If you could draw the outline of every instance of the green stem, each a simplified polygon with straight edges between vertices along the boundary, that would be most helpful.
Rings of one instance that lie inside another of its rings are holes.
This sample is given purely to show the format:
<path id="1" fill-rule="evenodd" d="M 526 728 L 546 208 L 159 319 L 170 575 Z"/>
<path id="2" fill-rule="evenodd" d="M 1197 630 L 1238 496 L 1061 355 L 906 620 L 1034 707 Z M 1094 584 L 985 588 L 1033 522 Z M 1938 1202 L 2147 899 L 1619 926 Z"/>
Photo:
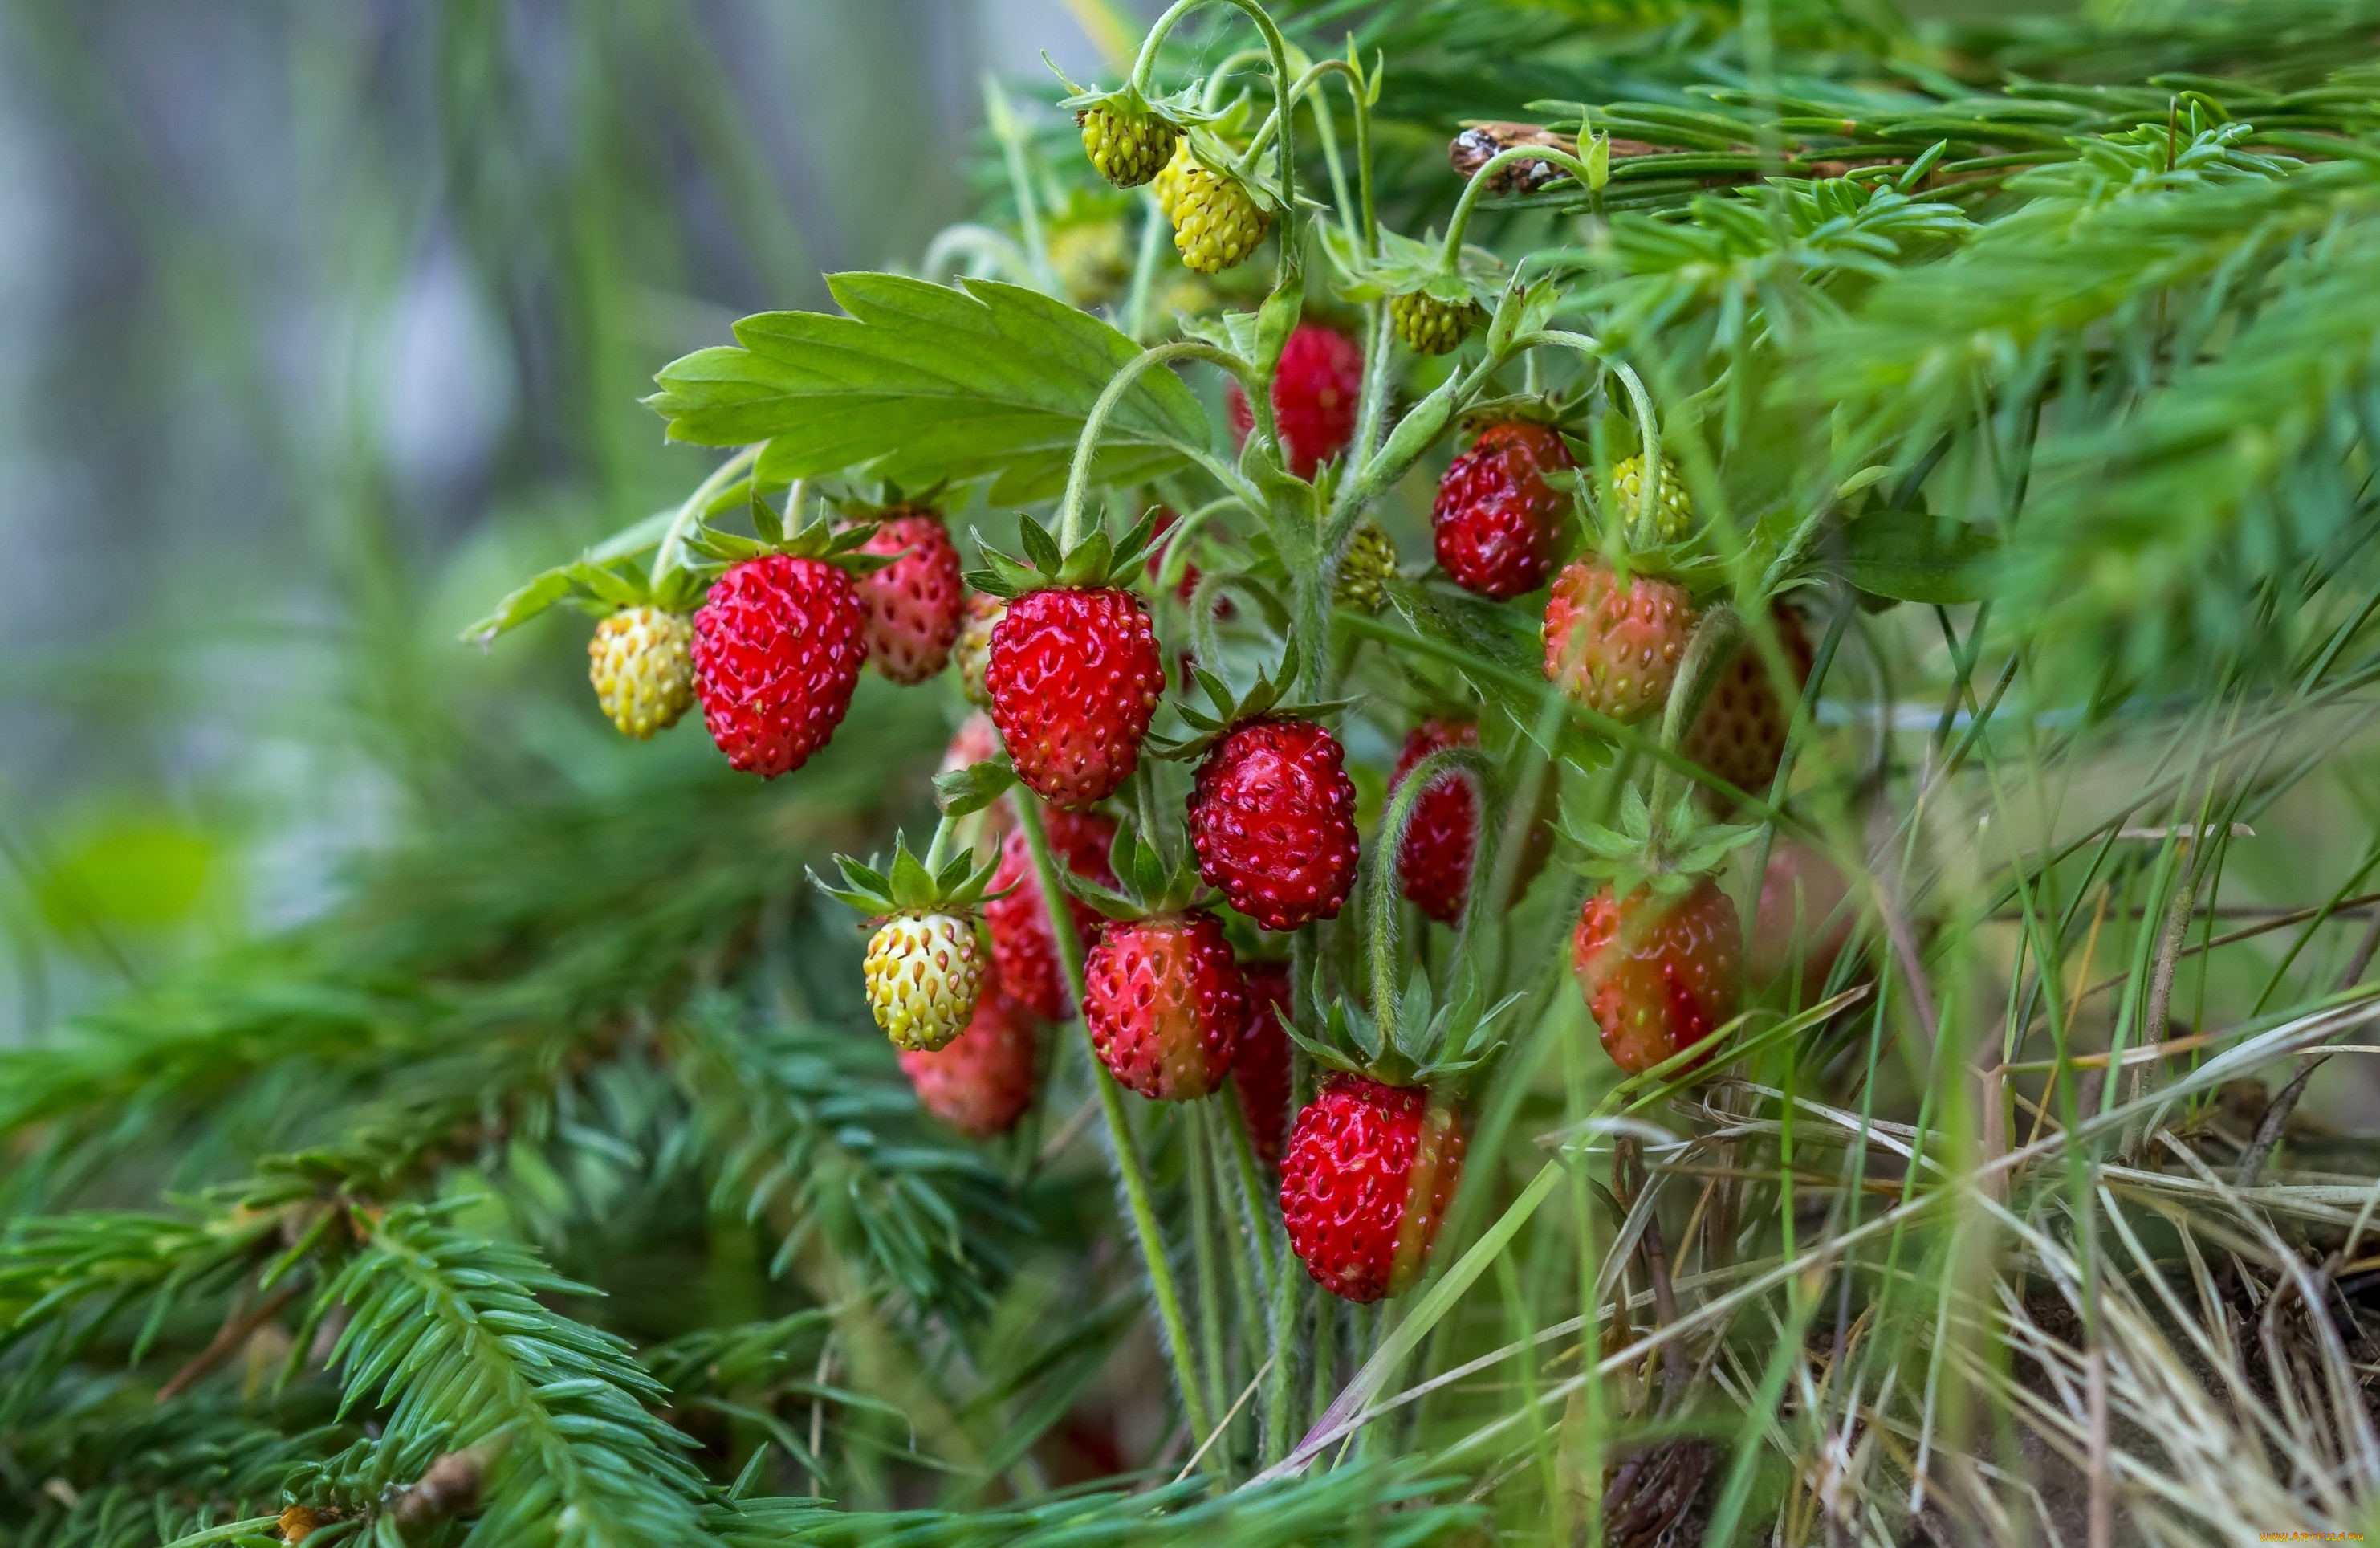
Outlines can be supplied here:
<path id="1" fill-rule="evenodd" d="M 1125 332 L 1136 343 L 1142 341 L 1148 327 L 1148 310 L 1155 273 L 1170 244 L 1170 225 L 1152 195 L 1142 199 L 1144 220 L 1138 250 L 1124 307 Z"/>
<path id="2" fill-rule="evenodd" d="M 1213 1411 L 1221 1413 L 1229 1405 L 1225 1378 L 1221 1277 L 1217 1264 L 1218 1222 L 1205 1107 L 1208 1103 L 1198 1103 L 1200 1110 L 1183 1115 L 1191 1121 L 1184 1127 L 1188 1154 L 1184 1171 L 1191 1200 L 1193 1253 L 1199 1301 L 1198 1316 L 1207 1398 Z M 1232 1253 L 1245 1266 L 1245 1254 Z"/>
<path id="3" fill-rule="evenodd" d="M 1053 296 L 1058 290 L 1039 218 L 1038 205 L 1025 158 L 1025 133 L 996 75 L 987 71 L 982 80 L 988 125 L 1002 146 L 1004 165 L 1018 209 L 1020 231 L 1026 256 L 1039 289 Z"/>
<path id="4" fill-rule="evenodd" d="M 1569 170 L 1583 188 L 1590 185 L 1590 175 L 1585 164 L 1567 152 L 1545 146 L 1512 146 L 1496 153 L 1469 177 L 1449 223 L 1439 261 L 1441 272 L 1453 272 L 1460 251 L 1462 239 L 1479 197 L 1488 188 L 1491 174 L 1510 165 L 1524 161 L 1545 162 Z"/>
<path id="5" fill-rule="evenodd" d="M 1091 1067 L 1116 1164 L 1186 1415 L 1200 1441 L 1211 1433 L 1207 1402 L 1191 1362 L 1192 1352 L 1176 1286 L 1154 1209 L 1148 1180 L 1117 1083 L 1092 1049 Z M 1088 1025 L 1080 1009 L 1084 1002 L 1084 957 L 1055 859 L 1050 851 L 1038 802 L 1021 789 L 1013 803 L 1018 825 L 1026 837 L 1053 939 L 1088 1043 Z"/>
<path id="6" fill-rule="evenodd" d="M 1227 351 L 1201 341 L 1184 340 L 1148 348 L 1119 370 L 1095 403 L 1079 435 L 1061 507 L 1059 541 L 1062 552 L 1069 552 L 1081 541 L 1082 509 L 1087 494 L 1094 454 L 1101 433 L 1121 398 L 1141 373 L 1151 367 L 1182 359 L 1204 360 L 1230 371 L 1241 379 L 1260 428 L 1269 427 L 1270 415 L 1269 396 L 1254 367 Z"/>
<path id="7" fill-rule="evenodd" d="M 1369 856 L 1372 869 L 1368 925 L 1372 1011 L 1384 1048 L 1397 1047 L 1398 992 L 1396 975 L 1402 963 L 1400 945 L 1398 858 L 1414 812 L 1430 785 L 1449 773 L 1469 772 L 1475 779 L 1475 848 L 1486 835 L 1491 765 L 1475 748 L 1449 747 L 1433 751 L 1409 771 L 1390 800 Z M 1475 875 L 1480 867 L 1475 851 Z"/>
<path id="8" fill-rule="evenodd" d="M 1266 43 L 1272 67 L 1276 117 L 1286 125 L 1290 103 L 1286 43 L 1271 18 L 1255 0 L 1220 0 L 1244 11 L 1254 20 Z M 1187 13 L 1210 0 L 1178 0 L 1157 19 L 1146 37 L 1130 78 L 1132 88 L 1148 97 L 1161 41 Z M 1280 136 L 1277 163 L 1279 189 L 1288 212 L 1285 222 L 1293 218 L 1296 210 L 1293 133 Z M 1283 250 L 1287 252 L 1287 234 L 1284 230 Z"/>
<path id="9" fill-rule="evenodd" d="M 1660 735 L 1660 747 L 1676 754 L 1685 735 L 1723 671 L 1730 664 L 1744 639 L 1743 620 L 1731 605 L 1721 603 L 1707 609 L 1696 625 L 1666 703 Z M 1664 762 L 1654 770 L 1648 801 L 1656 816 L 1656 834 L 1659 833 L 1658 817 L 1665 811 L 1675 773 L 1671 763 Z"/>
<path id="10" fill-rule="evenodd" d="M 756 463 L 766 445 L 765 441 L 740 449 L 707 476 L 682 504 L 657 546 L 651 581 L 657 591 L 663 578 L 682 566 L 686 537 L 701 519 L 713 497 Z"/>

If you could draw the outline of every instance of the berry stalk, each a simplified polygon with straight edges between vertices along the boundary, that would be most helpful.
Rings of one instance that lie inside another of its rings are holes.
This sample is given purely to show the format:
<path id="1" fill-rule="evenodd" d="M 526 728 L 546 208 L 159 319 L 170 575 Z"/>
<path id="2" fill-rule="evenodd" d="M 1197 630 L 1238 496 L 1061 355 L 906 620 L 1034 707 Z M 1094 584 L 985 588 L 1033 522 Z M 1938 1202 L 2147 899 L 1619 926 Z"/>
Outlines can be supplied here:
<path id="1" fill-rule="evenodd" d="M 1185 1413 L 1194 1432 L 1202 1442 L 1213 1432 L 1204 1390 L 1192 1363 L 1192 1349 L 1180 1298 L 1156 1215 L 1146 1174 L 1117 1084 L 1094 1049 L 1089 1062 L 1121 1183 L 1123 1188 Z M 1084 953 L 1066 903 L 1066 895 L 1044 829 L 1038 802 L 1021 789 L 1012 798 L 1019 828 L 1026 835 L 1049 917 L 1049 924 L 1087 1044 L 1089 1030 L 1080 1009 L 1085 1002 Z"/>
<path id="2" fill-rule="evenodd" d="M 1219 0 L 1248 14 L 1263 36 L 1270 61 L 1274 91 L 1274 114 L 1286 123 L 1291 101 L 1286 43 L 1274 21 L 1256 0 Z M 1184 16 L 1210 0 L 1177 0 L 1153 24 L 1145 38 L 1129 79 L 1130 86 L 1146 96 L 1151 89 L 1158 52 L 1164 39 Z M 1283 262 L 1289 262 L 1296 209 L 1294 173 L 1293 135 L 1282 134 L 1277 149 L 1277 177 L 1286 207 L 1282 235 Z"/>
<path id="3" fill-rule="evenodd" d="M 1152 347 L 1119 369 L 1087 417 L 1075 448 L 1059 513 L 1058 546 L 1071 553 L 1082 539 L 1083 515 L 1097 446 L 1107 421 L 1126 391 L 1145 370 L 1180 359 L 1201 359 L 1231 372 L 1249 388 L 1251 403 L 1259 407 L 1258 429 L 1271 436 L 1269 400 L 1258 405 L 1259 395 L 1266 395 L 1266 385 L 1248 363 L 1215 346 L 1196 340 L 1182 340 Z M 1200 459 L 1225 487 L 1237 491 L 1244 486 L 1234 471 L 1203 455 Z"/>

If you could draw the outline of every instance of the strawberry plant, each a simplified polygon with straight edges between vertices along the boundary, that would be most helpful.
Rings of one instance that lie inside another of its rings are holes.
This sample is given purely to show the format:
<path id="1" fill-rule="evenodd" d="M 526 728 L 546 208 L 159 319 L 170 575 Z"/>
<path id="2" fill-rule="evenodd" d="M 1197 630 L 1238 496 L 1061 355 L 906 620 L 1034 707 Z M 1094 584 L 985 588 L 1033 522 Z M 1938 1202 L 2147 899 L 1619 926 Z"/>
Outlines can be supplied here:
<path id="1" fill-rule="evenodd" d="M 2380 905 L 2366 730 L 2380 702 L 2380 494 L 2374 494 L 2380 89 L 2369 9 L 2337 0 L 2089 20 L 1913 26 L 1884 6 L 1181 0 L 1099 80 L 1050 87 L 1038 120 L 997 94 L 998 189 L 920 273 L 833 275 L 834 311 L 763 312 L 658 372 L 658 422 L 712 460 L 674 507 L 521 584 L 470 637 L 488 641 L 565 603 L 594 612 L 596 709 L 639 739 L 698 703 L 725 774 L 535 810 L 547 903 L 457 835 L 364 895 L 433 931 L 325 930 L 256 1001 L 161 998 L 146 1020 L 14 1058 L 0 1093 L 23 1206 L 0 1242 L 0 1478 L 26 1481 L 25 1542 L 101 1541 L 128 1504 L 172 1540 L 809 1543 L 2195 1543 L 2380 1522 L 2379 1154 L 2358 1117 Z M 123 1212 L 108 1137 L 152 1106 L 220 1100 L 252 1121 L 201 1146 L 163 1214 Z M 1102 231 L 1129 270 L 1093 296 L 1059 260 Z"/>

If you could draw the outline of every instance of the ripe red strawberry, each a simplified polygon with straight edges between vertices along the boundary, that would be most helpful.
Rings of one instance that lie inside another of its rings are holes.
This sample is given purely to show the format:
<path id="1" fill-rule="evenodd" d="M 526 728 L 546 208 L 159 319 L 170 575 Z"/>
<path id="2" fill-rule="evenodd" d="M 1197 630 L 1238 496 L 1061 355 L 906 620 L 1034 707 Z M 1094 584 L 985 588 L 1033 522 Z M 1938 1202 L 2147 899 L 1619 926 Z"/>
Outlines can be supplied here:
<path id="1" fill-rule="evenodd" d="M 1421 1087 L 1391 1086 L 1356 1074 L 1334 1073 L 1326 1078 L 1317 1097 L 1297 1116 L 1281 1165 L 1281 1204 L 1291 1245 L 1318 1285 L 1359 1304 L 1400 1292 L 1417 1277 L 1460 1180 L 1465 1140 L 1457 1115 Z"/>
<path id="2" fill-rule="evenodd" d="M 1235 1095 L 1247 1126 L 1252 1147 L 1259 1162 L 1277 1166 L 1282 1153 L 1290 1120 L 1292 1063 L 1291 1043 L 1281 1023 L 1281 1010 L 1290 1003 L 1291 984 L 1287 963 L 1258 961 L 1244 965 L 1249 1012 L 1234 1052 L 1232 1073 Z"/>
<path id="3" fill-rule="evenodd" d="M 913 507 L 898 507 L 885 512 L 876 530 L 858 550 L 869 554 L 903 554 L 891 565 L 854 582 L 867 615 L 866 638 L 868 662 L 895 684 L 914 685 L 944 670 L 960 627 L 965 596 L 959 556 L 938 512 Z"/>
<path id="4" fill-rule="evenodd" d="M 1455 458 L 1440 481 L 1432 514 L 1437 563 L 1460 586 L 1495 600 L 1510 599 L 1542 585 L 1559 559 L 1568 500 L 1545 482 L 1546 471 L 1575 469 L 1576 463 L 1560 434 L 1542 424 L 1515 421 L 1491 424 L 1464 453 Z"/>
<path id="5" fill-rule="evenodd" d="M 1218 918 L 1204 909 L 1108 924 L 1086 966 L 1085 1013 L 1094 1050 L 1117 1080 L 1149 1099 L 1194 1101 L 1214 1091 L 1228 1074 L 1248 1011 L 1245 981 Z"/>
<path id="6" fill-rule="evenodd" d="M 1358 858 L 1354 786 L 1343 769 L 1343 751 L 1335 737 L 1318 724 L 1300 719 L 1260 718 L 1239 723 L 1212 746 L 1200 764 L 1188 807 L 1189 831 L 1202 879 L 1220 889 L 1232 907 L 1268 930 L 1287 930 L 1337 915 L 1353 884 Z"/>
<path id="7" fill-rule="evenodd" d="M 1014 600 L 994 628 L 986 678 L 993 716 L 1023 784 L 1062 808 L 1087 806 L 1111 794 L 1136 767 L 1141 742 L 1165 686 L 1165 675 L 1147 612 L 1131 592 L 1110 587 L 1060 587 L 1028 591 Z"/>
<path id="8" fill-rule="evenodd" d="M 1467 894 L 1473 860 L 1477 802 L 1471 782 L 1458 774 L 1448 774 L 1434 781 L 1416 800 L 1397 860 L 1402 889 L 1428 917 L 1452 926 L 1459 920 Z M 1448 747 L 1477 747 L 1477 728 L 1475 723 L 1432 718 L 1424 721 L 1408 734 L 1391 776 L 1390 793 L 1392 798 L 1413 768 L 1431 754 Z"/>
<path id="9" fill-rule="evenodd" d="M 1301 479 L 1311 479 L 1318 466 L 1342 453 L 1353 439 L 1362 390 L 1364 362 L 1362 347 L 1353 339 L 1332 328 L 1310 323 L 1297 325 L 1285 342 L 1269 396 L 1289 472 Z M 1252 409 L 1243 386 L 1234 379 L 1227 386 L 1227 408 L 1235 446 L 1243 445 L 1255 427 Z"/>
<path id="10" fill-rule="evenodd" d="M 978 1139 L 992 1139 L 1010 1131 L 1031 1104 L 1035 1094 L 1038 1041 L 1032 1017 L 1000 991 L 996 973 L 989 977 L 967 1025 L 953 1041 L 935 1052 L 902 1051 L 898 1059 L 927 1112 Z"/>
<path id="11" fill-rule="evenodd" d="M 1607 884 L 1587 899 L 1572 936 L 1572 961 L 1575 975 L 1612 1061 L 1629 1074 L 1645 1070 L 1694 1044 L 1738 1013 L 1745 946 L 1735 907 L 1706 875 L 1682 895 L 1664 896 L 1650 887 L 1635 889 L 1623 901 Z"/>
<path id="12" fill-rule="evenodd" d="M 1561 684 L 1573 699 L 1621 722 L 1633 722 L 1658 712 L 1666 701 L 1694 628 L 1691 595 L 1671 580 L 1633 573 L 1623 587 L 1616 572 L 1598 556 L 1590 555 L 1566 566 L 1555 581 L 1547 606 L 1543 629 L 1546 676 Z"/>
<path id="13" fill-rule="evenodd" d="M 713 584 L 695 617 L 693 651 L 697 690 L 710 732 L 734 768 L 772 778 L 796 769 L 829 740 L 849 706 L 863 659 L 864 614 L 851 579 L 842 568 L 818 559 L 771 552 L 735 564 Z"/>
<path id="14" fill-rule="evenodd" d="M 1071 999 L 1025 834 L 1021 829 L 1010 832 L 1002 843 L 999 866 L 988 890 L 996 893 L 1014 889 L 982 905 L 991 939 L 994 969 L 1004 992 L 1021 1006 L 1050 1021 L 1065 1018 Z M 1116 827 L 1112 820 L 1098 815 L 1052 811 L 1045 814 L 1046 832 L 1054 859 L 1075 873 L 1108 886 L 1116 882 L 1108 859 Z M 1087 951 L 1106 921 L 1086 903 L 1069 896 L 1067 908 Z"/>
<path id="15" fill-rule="evenodd" d="M 1780 701 L 1769 667 L 1757 649 L 1747 643 L 1721 673 L 1682 739 L 1680 752 L 1751 795 L 1765 799 L 1780 764 L 1792 709 Z M 1796 613 L 1780 603 L 1772 610 L 1777 635 L 1797 689 L 1806 681 L 1815 655 Z"/>

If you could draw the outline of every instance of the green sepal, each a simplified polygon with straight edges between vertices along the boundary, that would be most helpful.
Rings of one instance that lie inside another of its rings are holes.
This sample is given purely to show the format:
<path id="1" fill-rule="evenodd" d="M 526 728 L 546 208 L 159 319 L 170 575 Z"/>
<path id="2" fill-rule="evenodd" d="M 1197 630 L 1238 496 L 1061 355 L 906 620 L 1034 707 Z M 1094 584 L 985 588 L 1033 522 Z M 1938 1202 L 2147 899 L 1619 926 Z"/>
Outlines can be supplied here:
<path id="1" fill-rule="evenodd" d="M 899 555 L 865 554 L 859 550 L 876 534 L 877 523 L 860 522 L 836 527 L 822 514 L 813 519 L 804 519 L 797 511 L 790 528 L 755 489 L 747 506 L 756 535 L 749 537 L 723 530 L 704 520 L 686 537 L 686 550 L 724 566 L 775 554 L 826 562 L 857 577 L 872 574 L 897 561 Z"/>
<path id="2" fill-rule="evenodd" d="M 1120 884 L 1111 889 L 1068 870 L 1060 879 L 1068 892 L 1111 920 L 1125 921 L 1177 913 L 1212 902 L 1212 894 L 1204 885 L 1186 849 L 1176 852 L 1127 822 L 1120 823 L 1111 848 L 1111 867 Z"/>
<path id="3" fill-rule="evenodd" d="M 1418 241 L 1382 227 L 1378 233 L 1380 251 L 1377 257 L 1366 252 L 1343 232 L 1328 226 L 1318 227 L 1328 257 L 1337 275 L 1336 292 L 1346 300 L 1365 302 L 1419 293 L 1451 305 L 1475 304 L 1485 309 L 1500 309 L 1508 283 L 1503 262 L 1488 250 L 1465 244 L 1460 249 L 1451 268 L 1442 264 L 1442 243 L 1434 238 Z"/>
<path id="4" fill-rule="evenodd" d="M 573 560 L 540 573 L 506 595 L 489 615 L 468 626 L 459 636 L 461 642 L 485 645 L 557 605 L 571 603 L 605 603 L 589 610 L 608 613 L 623 605 L 656 605 L 676 613 L 689 610 L 698 602 L 709 578 L 674 569 L 656 592 L 638 558 L 658 546 L 677 515 L 674 509 L 658 512 L 591 547 Z M 589 579 L 617 568 L 636 593 L 631 601 L 617 602 L 598 593 Z"/>
<path id="5" fill-rule="evenodd" d="M 936 775 L 934 781 L 937 805 L 944 814 L 953 817 L 964 816 L 987 809 L 1017 782 L 1012 760 L 1003 752 L 973 765 Z"/>
<path id="6" fill-rule="evenodd" d="M 1055 104 L 1062 110 L 1076 114 L 1097 108 L 1125 117 L 1154 116 L 1172 124 L 1176 129 L 1186 130 L 1191 125 L 1213 122 L 1218 116 L 1203 109 L 1204 82 L 1194 82 L 1179 91 L 1150 99 L 1128 80 L 1122 87 L 1104 91 L 1085 87 L 1070 79 L 1044 52 L 1042 60 L 1071 93 Z"/>
<path id="7" fill-rule="evenodd" d="M 1417 967 L 1398 996 L 1396 1031 L 1385 1035 L 1375 1017 L 1344 998 L 1330 1005 L 1321 1028 L 1310 1033 L 1284 1016 L 1281 1022 L 1293 1042 L 1318 1063 L 1342 1072 L 1363 1075 L 1394 1086 L 1458 1086 L 1500 1054 L 1508 1040 L 1494 1026 L 1521 995 L 1510 994 L 1481 1012 L 1470 1009 L 1473 996 L 1461 990 L 1443 1006 L 1438 1006 L 1426 970 Z"/>
<path id="8" fill-rule="evenodd" d="M 1021 558 L 992 547 L 978 530 L 969 533 L 983 557 L 984 567 L 965 573 L 964 579 L 973 589 L 1010 600 L 1041 588 L 1129 588 L 1155 549 L 1156 507 L 1149 508 L 1118 543 L 1101 529 L 1063 552 L 1047 528 L 1028 515 L 1019 519 L 1019 545 L 1026 552 Z"/>
<path id="9" fill-rule="evenodd" d="M 1658 817 L 1641 789 L 1632 785 L 1623 796 L 1616 825 L 1586 824 L 1564 834 L 1579 850 L 1578 869 L 1592 877 L 1608 882 L 1621 898 L 1649 885 L 1658 896 L 1681 896 L 1724 865 L 1729 855 L 1756 838 L 1761 825 L 1708 823 L 1699 816 L 1690 791 Z"/>
<path id="10" fill-rule="evenodd" d="M 896 834 L 895 851 L 888 870 L 844 856 L 834 857 L 844 884 L 836 888 L 809 872 L 814 886 L 869 919 L 902 913 L 970 912 L 990 898 L 1003 896 L 989 891 L 998 865 L 997 859 L 979 869 L 974 867 L 972 850 L 962 848 L 935 867 L 933 847 L 923 859 L 907 848 L 905 836 Z"/>
<path id="11" fill-rule="evenodd" d="M 1228 684 L 1211 671 L 1199 667 L 1194 676 L 1215 708 L 1211 715 L 1184 701 L 1175 706 L 1193 734 L 1177 739 L 1150 734 L 1143 743 L 1155 756 L 1184 762 L 1201 758 L 1237 725 L 1257 718 L 1318 719 L 1348 708 L 1355 700 L 1284 703 L 1281 699 L 1297 675 L 1299 646 L 1293 632 L 1289 637 L 1279 669 L 1261 675 L 1246 694 L 1234 697 Z"/>

